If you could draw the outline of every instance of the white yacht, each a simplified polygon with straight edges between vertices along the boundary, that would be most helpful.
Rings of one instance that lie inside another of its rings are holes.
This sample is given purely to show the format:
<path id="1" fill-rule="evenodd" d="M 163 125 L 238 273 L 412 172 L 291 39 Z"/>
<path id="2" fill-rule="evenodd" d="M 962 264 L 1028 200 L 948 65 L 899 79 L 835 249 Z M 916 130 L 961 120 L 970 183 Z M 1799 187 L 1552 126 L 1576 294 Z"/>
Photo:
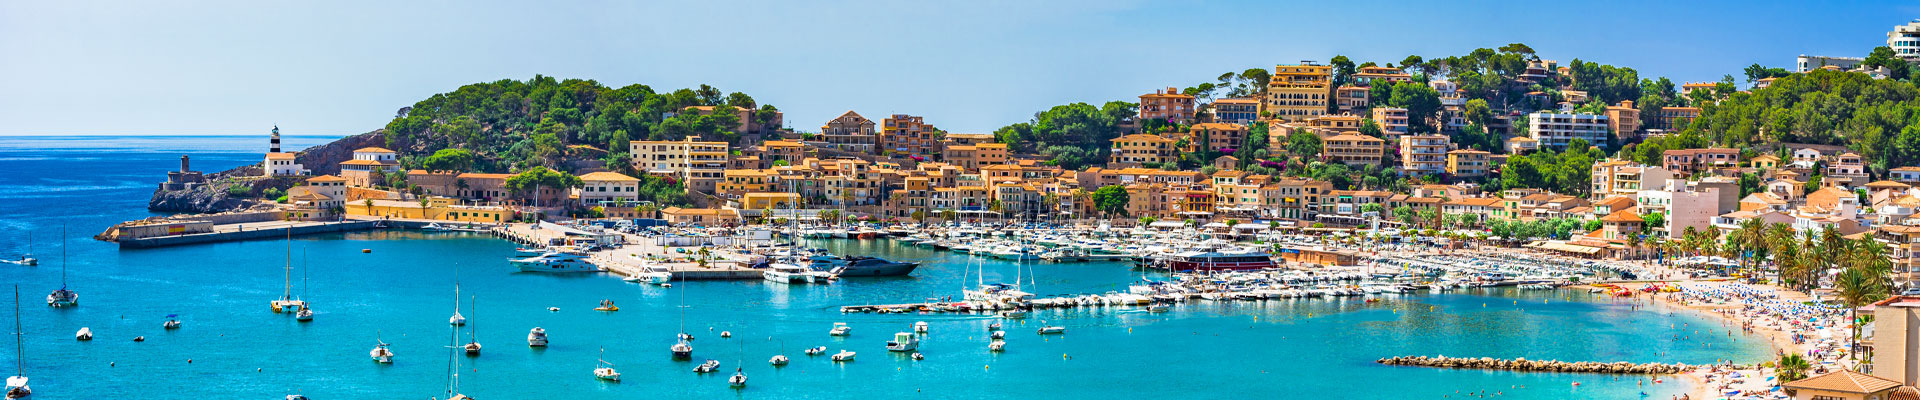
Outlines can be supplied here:
<path id="1" fill-rule="evenodd" d="M 177 314 L 170 314 L 167 316 L 168 320 L 163 323 L 163 329 L 177 329 L 181 326 L 181 322 L 177 320 Z"/>
<path id="2" fill-rule="evenodd" d="M 810 348 L 804 351 L 804 354 L 811 356 L 816 356 L 824 353 L 828 349 L 824 346 L 817 346 L 819 347 Z"/>
<path id="3" fill-rule="evenodd" d="M 993 352 L 999 352 L 1004 351 L 1005 346 L 1005 342 L 1002 340 L 993 340 L 989 345 L 989 350 Z"/>
<path id="4" fill-rule="evenodd" d="M 769 361 L 770 365 L 777 366 L 784 366 L 788 364 L 790 360 L 786 356 L 782 355 L 774 355 Z"/>
<path id="5" fill-rule="evenodd" d="M 587 261 L 586 257 L 582 255 L 568 252 L 556 251 L 548 251 L 537 256 L 510 260 L 514 264 L 522 271 L 531 272 L 558 273 L 597 272 L 601 269 Z"/>
<path id="6" fill-rule="evenodd" d="M 769 269 L 763 272 L 763 279 L 770 282 L 785 283 L 814 283 L 814 277 L 811 270 L 803 266 L 784 262 L 769 265 Z"/>
<path id="7" fill-rule="evenodd" d="M 1042 335 L 1051 334 L 1062 334 L 1066 331 L 1066 327 L 1056 326 L 1045 326 L 1038 329 L 1037 333 Z"/>
<path id="8" fill-rule="evenodd" d="M 695 367 L 693 371 L 697 373 L 710 373 L 716 371 L 719 365 L 719 361 L 710 359 L 700 365 Z"/>
<path id="9" fill-rule="evenodd" d="M 907 332 L 897 332 L 892 341 L 887 342 L 886 348 L 890 351 L 897 352 L 909 352 L 917 349 L 918 341 L 917 335 Z"/>
<path id="10" fill-rule="evenodd" d="M 923 334 L 928 333 L 929 329 L 929 324 L 924 321 L 918 321 L 913 326 L 915 332 Z"/>
<path id="11" fill-rule="evenodd" d="M 548 339 L 545 330 L 539 326 L 531 329 L 527 337 L 527 341 L 530 347 L 546 347 L 548 344 Z"/>
<path id="12" fill-rule="evenodd" d="M 849 361 L 853 361 L 857 353 L 847 350 L 843 350 L 831 356 L 832 361 L 841 362 Z"/>
<path id="13" fill-rule="evenodd" d="M 833 327 L 829 332 L 830 336 L 849 336 L 851 331 L 850 326 L 843 322 L 836 322 Z"/>
<path id="14" fill-rule="evenodd" d="M 674 359 L 681 360 L 690 359 L 692 350 L 692 348 L 686 340 L 683 339 L 670 347 L 670 351 Z"/>

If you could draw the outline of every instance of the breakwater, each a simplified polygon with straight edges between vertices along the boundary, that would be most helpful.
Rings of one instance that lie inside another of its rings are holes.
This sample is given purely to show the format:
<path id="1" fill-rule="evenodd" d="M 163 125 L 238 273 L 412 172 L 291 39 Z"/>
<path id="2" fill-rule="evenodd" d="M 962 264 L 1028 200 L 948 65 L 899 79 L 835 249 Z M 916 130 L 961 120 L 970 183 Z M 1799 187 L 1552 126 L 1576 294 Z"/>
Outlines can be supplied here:
<path id="1" fill-rule="evenodd" d="M 1551 360 L 1526 360 L 1525 358 L 1509 359 L 1451 357 L 1441 356 L 1432 357 L 1422 356 L 1401 356 L 1380 359 L 1375 362 L 1386 365 L 1414 366 L 1444 368 L 1503 370 L 1530 372 L 1564 372 L 1587 373 L 1632 374 L 1677 374 L 1693 370 L 1697 367 L 1678 363 L 1673 364 L 1655 363 L 1638 364 L 1626 362 L 1605 363 L 1601 362 L 1575 362 Z"/>

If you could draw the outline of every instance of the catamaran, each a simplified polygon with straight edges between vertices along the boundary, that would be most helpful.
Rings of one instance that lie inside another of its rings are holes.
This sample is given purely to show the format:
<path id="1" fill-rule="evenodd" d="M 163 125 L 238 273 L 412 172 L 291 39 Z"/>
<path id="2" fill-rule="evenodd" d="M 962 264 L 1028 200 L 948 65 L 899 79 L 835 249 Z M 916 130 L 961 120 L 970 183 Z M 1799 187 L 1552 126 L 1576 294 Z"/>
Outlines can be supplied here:
<path id="1" fill-rule="evenodd" d="M 78 294 L 68 288 L 67 279 L 67 250 L 65 229 L 63 224 L 61 231 L 62 240 L 61 253 L 62 275 L 62 284 L 61 288 L 51 293 L 47 296 L 47 302 L 50 306 L 58 308 L 60 307 L 77 306 Z"/>

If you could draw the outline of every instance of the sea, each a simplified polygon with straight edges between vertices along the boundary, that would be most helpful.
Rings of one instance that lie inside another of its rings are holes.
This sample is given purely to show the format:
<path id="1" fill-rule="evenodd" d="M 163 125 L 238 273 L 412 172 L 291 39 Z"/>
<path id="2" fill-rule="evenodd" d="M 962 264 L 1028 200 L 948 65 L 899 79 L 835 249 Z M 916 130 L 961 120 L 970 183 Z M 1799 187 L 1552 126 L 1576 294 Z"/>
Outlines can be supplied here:
<path id="1" fill-rule="evenodd" d="M 296 393 L 313 399 L 446 398 L 450 388 L 479 399 L 734 398 L 1358 398 L 1665 399 L 1692 389 L 1673 376 L 1656 385 L 1644 376 L 1455 370 L 1379 365 L 1379 358 L 1410 355 L 1644 362 L 1759 362 L 1772 357 L 1771 345 L 1696 312 L 1569 291 L 1482 290 L 1390 296 L 1372 304 L 1358 299 L 1191 302 L 1157 314 L 1121 307 L 1037 311 L 1028 319 L 1006 321 L 1007 349 L 999 354 L 987 350 L 989 317 L 978 315 L 841 314 L 842 305 L 903 303 L 950 296 L 980 282 L 1030 280 L 1027 290 L 1050 295 L 1123 291 L 1129 282 L 1161 276 L 1119 263 L 1019 264 L 902 245 L 889 240 L 822 240 L 807 244 L 846 254 L 924 263 L 910 277 L 846 279 L 833 285 L 784 285 L 753 281 L 690 281 L 667 287 L 626 283 L 614 276 L 523 274 L 507 263 L 516 245 L 488 236 L 455 233 L 365 232 L 147 249 L 126 249 L 90 238 L 116 222 L 153 216 L 144 202 L 184 154 L 195 169 L 211 172 L 260 161 L 267 140 L 254 136 L 74 136 L 0 138 L 0 259 L 33 253 L 40 266 L 0 265 L 0 330 L 12 331 L 19 319 L 24 358 L 7 342 L 0 364 L 29 376 L 37 399 L 278 399 Z M 931 325 L 921 344 L 922 361 L 884 350 L 885 342 L 920 320 Z M 270 311 L 269 302 L 289 292 L 310 301 L 318 316 L 306 323 Z M 668 348 L 682 330 L 696 336 L 693 362 L 671 360 Z M 78 308 L 46 307 L 43 297 L 63 285 L 81 294 Z M 815 345 L 859 354 L 851 363 L 802 354 Z M 625 374 L 621 382 L 598 381 L 591 371 L 604 360 Z M 392 364 L 374 364 L 367 352 L 383 341 L 397 354 Z M 525 338 L 534 326 L 546 329 L 552 345 L 530 349 Z M 484 345 L 483 355 L 468 358 L 449 347 L 472 339 Z M 705 359 L 719 360 L 722 372 L 702 375 L 690 370 Z M 334 138 L 290 136 L 287 148 L 301 148 Z M 726 378 L 737 369 L 750 377 L 747 388 L 729 388 Z M 830 337 L 827 330 L 840 321 L 854 328 L 850 337 Z M 448 325 L 457 304 L 470 323 L 462 329 Z M 1065 335 L 1037 335 L 1042 325 L 1066 326 Z M 616 302 L 619 312 L 592 311 L 602 299 Z M 768 365 L 774 354 L 793 359 L 785 368 Z M 74 340 L 81 327 L 92 328 L 94 341 Z M 161 328 L 171 314 L 184 323 L 178 330 Z M 18 287 L 19 313 L 6 290 Z"/>

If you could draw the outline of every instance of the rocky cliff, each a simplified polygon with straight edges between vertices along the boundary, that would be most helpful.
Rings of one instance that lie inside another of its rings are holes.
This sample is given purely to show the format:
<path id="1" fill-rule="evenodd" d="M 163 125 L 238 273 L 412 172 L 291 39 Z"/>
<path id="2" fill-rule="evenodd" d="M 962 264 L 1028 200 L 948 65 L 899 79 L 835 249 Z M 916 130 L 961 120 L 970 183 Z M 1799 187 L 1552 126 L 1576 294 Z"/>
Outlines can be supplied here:
<path id="1" fill-rule="evenodd" d="M 250 164 L 206 175 L 206 183 L 183 190 L 171 190 L 157 189 L 150 198 L 148 210 L 159 212 L 212 213 L 263 207 L 274 200 L 260 198 L 269 189 L 285 190 L 304 180 L 299 178 L 274 178 L 262 179 L 262 164 Z M 339 174 L 339 162 L 351 160 L 353 149 L 384 146 L 385 140 L 379 130 L 344 138 L 300 151 L 296 160 L 316 175 Z"/>

